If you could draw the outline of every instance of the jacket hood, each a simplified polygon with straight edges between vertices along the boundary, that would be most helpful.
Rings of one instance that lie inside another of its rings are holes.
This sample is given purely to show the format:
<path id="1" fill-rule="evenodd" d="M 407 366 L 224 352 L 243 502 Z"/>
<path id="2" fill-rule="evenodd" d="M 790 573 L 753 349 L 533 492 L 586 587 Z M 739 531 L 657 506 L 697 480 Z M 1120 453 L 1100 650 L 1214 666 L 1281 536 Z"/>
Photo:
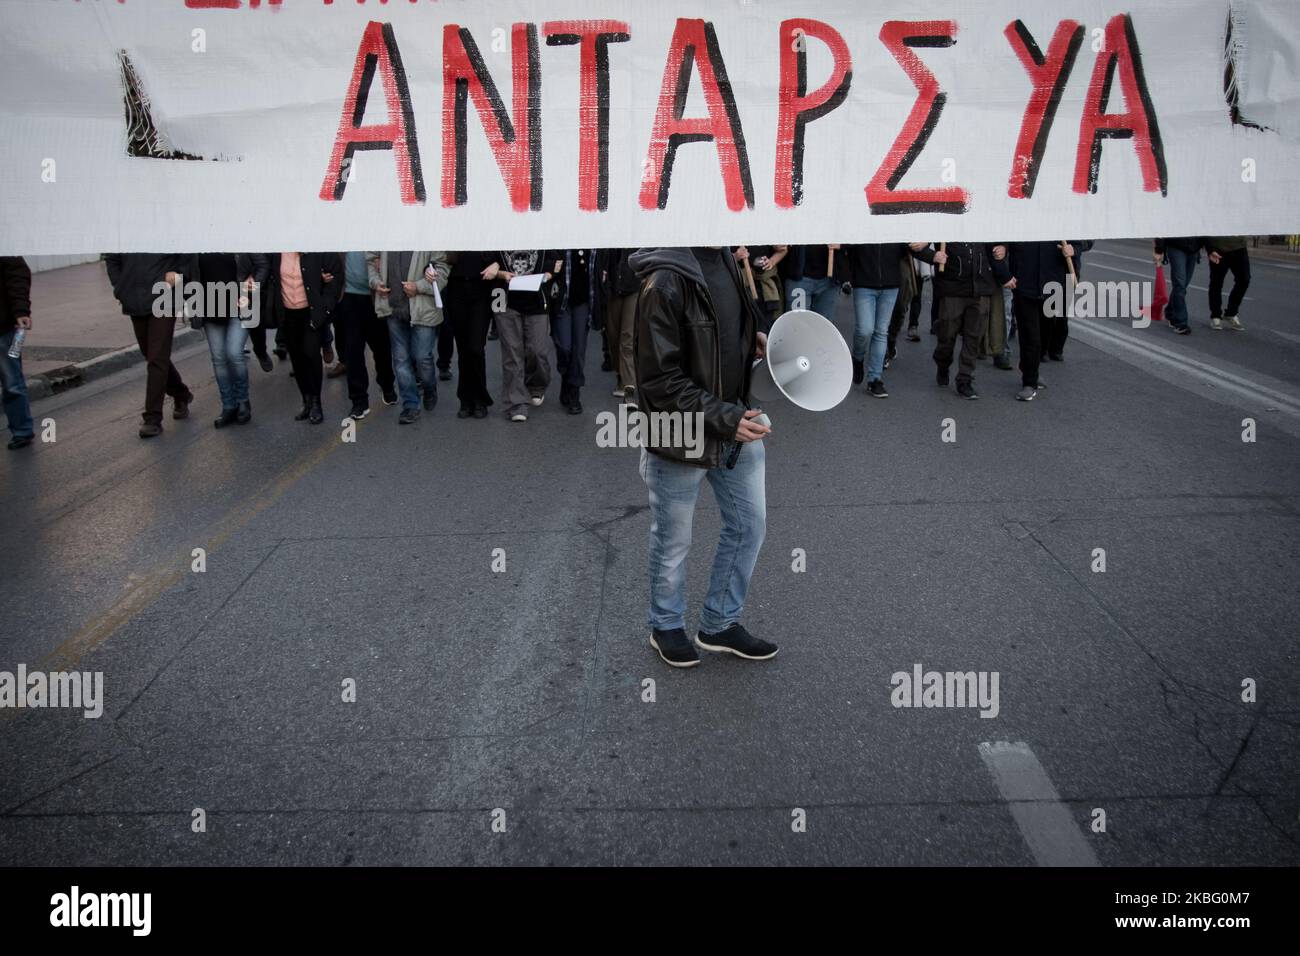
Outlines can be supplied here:
<path id="1" fill-rule="evenodd" d="M 667 247 L 639 249 L 629 256 L 628 261 L 638 279 L 642 280 L 652 272 L 662 269 L 668 269 L 677 273 L 701 286 L 706 286 L 706 281 L 699 263 L 689 248 Z"/>

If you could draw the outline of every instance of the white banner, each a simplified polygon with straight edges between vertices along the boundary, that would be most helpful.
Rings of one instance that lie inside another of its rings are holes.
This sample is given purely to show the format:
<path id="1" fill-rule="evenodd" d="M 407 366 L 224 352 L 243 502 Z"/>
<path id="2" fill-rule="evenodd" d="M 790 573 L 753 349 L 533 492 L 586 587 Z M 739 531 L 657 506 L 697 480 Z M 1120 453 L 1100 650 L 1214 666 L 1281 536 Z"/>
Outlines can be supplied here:
<path id="1" fill-rule="evenodd" d="M 0 0 L 0 253 L 562 247 L 935 240 L 1028 240 L 1300 232 L 1300 4 L 1287 0 L 699 0 L 668 4 L 611 0 Z"/>

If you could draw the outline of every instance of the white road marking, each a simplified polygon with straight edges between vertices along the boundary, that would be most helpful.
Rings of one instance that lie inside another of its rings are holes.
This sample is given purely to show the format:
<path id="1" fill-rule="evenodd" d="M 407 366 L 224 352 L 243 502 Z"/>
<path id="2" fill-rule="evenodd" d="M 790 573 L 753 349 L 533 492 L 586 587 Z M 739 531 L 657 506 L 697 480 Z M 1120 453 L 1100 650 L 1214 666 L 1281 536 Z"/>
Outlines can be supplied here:
<path id="1" fill-rule="evenodd" d="M 1288 393 L 1238 374 L 1212 366 L 1187 354 L 1175 352 L 1150 340 L 1150 334 L 1140 337 L 1116 330 L 1094 321 L 1071 323 L 1071 330 L 1092 346 L 1124 359 L 1136 358 L 1172 369 L 1179 373 L 1179 381 L 1184 382 L 1189 378 L 1194 378 L 1245 399 L 1252 404 L 1271 406 L 1288 415 L 1300 418 L 1300 393 Z"/>
<path id="2" fill-rule="evenodd" d="M 979 751 L 1038 865 L 1053 866 L 1095 867 L 1099 865 L 1095 852 L 1063 803 L 1053 784 L 1029 746 L 1022 742 L 986 742 L 979 745 Z"/>
<path id="3" fill-rule="evenodd" d="M 1096 268 L 1144 278 L 1150 281 L 1154 281 L 1154 268 L 1150 271 L 1145 273 L 1125 269 L 1102 263 L 1098 263 L 1094 261 L 1087 264 L 1086 268 Z M 1208 293 L 1208 287 L 1197 285 L 1189 285 L 1188 289 Z M 1250 296 L 1244 296 L 1242 302 L 1250 302 L 1255 300 Z"/>
<path id="4" fill-rule="evenodd" d="M 1257 266 L 1272 267 L 1288 271 L 1300 271 L 1300 265 L 1284 263 L 1271 259 L 1252 255 L 1251 260 L 1252 270 Z M 1145 264 L 1155 264 L 1152 257 L 1140 257 L 1128 256 L 1100 249 L 1095 248 L 1084 254 L 1088 256 L 1102 255 Z"/>

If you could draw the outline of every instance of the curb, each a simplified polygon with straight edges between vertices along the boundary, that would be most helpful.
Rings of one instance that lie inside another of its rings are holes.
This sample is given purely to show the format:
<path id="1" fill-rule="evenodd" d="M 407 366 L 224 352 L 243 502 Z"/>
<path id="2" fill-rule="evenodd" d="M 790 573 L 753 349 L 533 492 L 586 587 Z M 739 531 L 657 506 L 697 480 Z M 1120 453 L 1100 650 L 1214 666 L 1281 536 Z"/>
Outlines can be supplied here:
<path id="1" fill-rule="evenodd" d="M 28 398 L 33 401 L 63 392 L 143 362 L 144 358 L 137 345 L 115 350 L 79 363 L 74 363 L 31 376 L 27 378 Z M 203 339 L 202 333 L 192 328 L 176 330 L 173 340 L 173 350 Z"/>
<path id="2" fill-rule="evenodd" d="M 1269 246 L 1248 247 L 1248 251 L 1251 257 L 1266 261 L 1289 263 L 1300 263 L 1300 252 L 1294 252 L 1281 245 Z"/>

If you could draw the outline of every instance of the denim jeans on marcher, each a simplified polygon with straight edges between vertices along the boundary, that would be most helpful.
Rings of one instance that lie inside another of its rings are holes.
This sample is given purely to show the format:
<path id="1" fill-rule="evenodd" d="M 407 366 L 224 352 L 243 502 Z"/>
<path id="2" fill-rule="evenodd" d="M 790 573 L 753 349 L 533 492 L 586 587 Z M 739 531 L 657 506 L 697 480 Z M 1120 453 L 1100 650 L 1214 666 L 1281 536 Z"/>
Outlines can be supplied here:
<path id="1" fill-rule="evenodd" d="M 244 350 L 248 332 L 237 319 L 223 321 L 204 321 L 203 328 L 209 350 L 223 411 L 235 410 L 240 403 L 249 401 L 249 386 L 247 365 Z"/>
<path id="2" fill-rule="evenodd" d="M 10 431 L 13 438 L 29 438 L 34 436 L 34 425 L 31 412 L 21 358 L 13 359 L 7 355 L 12 342 L 15 329 L 6 333 L 0 334 L 0 395 Z"/>
<path id="3" fill-rule="evenodd" d="M 1166 318 L 1173 327 L 1182 328 L 1188 326 L 1190 318 L 1187 303 L 1187 294 L 1199 257 L 1199 253 L 1189 253 L 1173 248 L 1167 248 L 1166 255 L 1170 265 L 1171 281 L 1170 297 L 1166 310 Z"/>
<path id="4" fill-rule="evenodd" d="M 840 294 L 841 284 L 829 278 L 813 279 L 787 280 L 785 284 L 787 309 L 795 310 L 809 310 L 833 321 Z"/>
<path id="5" fill-rule="evenodd" d="M 897 288 L 884 289 L 856 288 L 852 291 L 855 316 L 855 328 L 852 351 L 853 358 L 858 361 L 867 360 L 867 378 L 869 382 L 881 380 L 888 343 L 888 335 L 890 323 L 899 292 Z"/>
<path id="6" fill-rule="evenodd" d="M 699 626 L 706 633 L 718 633 L 739 621 L 766 530 L 765 477 L 765 449 L 762 441 L 743 444 L 734 469 L 718 468 L 706 469 L 668 460 L 641 449 L 640 473 L 648 488 L 651 515 L 649 554 L 650 597 L 648 623 L 655 630 L 685 629 L 687 556 L 691 546 L 693 517 L 701 483 L 709 481 L 720 510 L 722 527 Z"/>
<path id="7" fill-rule="evenodd" d="M 427 395 L 437 396 L 436 360 L 434 353 L 437 337 L 437 327 L 414 325 L 405 319 L 389 316 L 388 321 L 395 378 L 404 411 L 417 409 L 421 406 L 420 386 Z"/>

